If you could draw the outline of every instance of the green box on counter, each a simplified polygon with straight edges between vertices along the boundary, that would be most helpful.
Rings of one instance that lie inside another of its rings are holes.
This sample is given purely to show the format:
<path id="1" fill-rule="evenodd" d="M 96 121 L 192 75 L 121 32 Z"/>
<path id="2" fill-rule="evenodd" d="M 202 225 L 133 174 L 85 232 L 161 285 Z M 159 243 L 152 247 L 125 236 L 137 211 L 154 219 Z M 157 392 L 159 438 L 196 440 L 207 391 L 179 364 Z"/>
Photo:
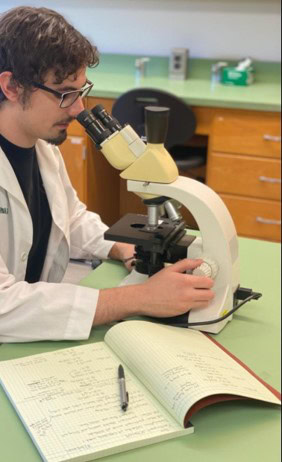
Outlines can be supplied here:
<path id="1" fill-rule="evenodd" d="M 245 69 L 243 70 L 239 70 L 234 67 L 224 67 L 222 68 L 221 77 L 221 82 L 222 84 L 231 85 L 237 85 L 246 86 L 252 84 L 254 80 L 254 73 L 252 68 Z"/>

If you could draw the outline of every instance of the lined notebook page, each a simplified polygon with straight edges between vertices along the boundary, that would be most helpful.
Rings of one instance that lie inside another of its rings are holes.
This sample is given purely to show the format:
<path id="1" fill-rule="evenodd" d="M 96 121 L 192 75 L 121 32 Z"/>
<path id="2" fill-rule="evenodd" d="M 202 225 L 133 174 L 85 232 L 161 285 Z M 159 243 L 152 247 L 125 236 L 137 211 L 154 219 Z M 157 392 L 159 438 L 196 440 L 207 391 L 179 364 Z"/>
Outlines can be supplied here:
<path id="1" fill-rule="evenodd" d="M 266 388 L 235 361 L 226 354 L 207 337 L 199 331 L 162 325 L 144 321 L 128 321 L 119 324 L 110 329 L 105 336 L 105 341 L 122 359 L 132 371 L 160 401 L 173 416 L 177 419 L 179 423 L 183 424 L 186 413 L 195 402 L 209 395 L 222 394 L 233 394 L 266 401 L 271 403 L 280 404 L 279 400 Z"/>
<path id="2" fill-rule="evenodd" d="M 126 369 L 126 382 L 130 400 L 128 412 L 121 411 L 117 371 L 120 362 L 103 342 L 65 349 L 0 363 L 0 378 L 5 390 L 15 407 L 44 460 L 50 462 L 75 461 L 87 461 L 105 455 L 167 439 L 193 431 L 193 429 L 185 430 L 162 408 Z"/>

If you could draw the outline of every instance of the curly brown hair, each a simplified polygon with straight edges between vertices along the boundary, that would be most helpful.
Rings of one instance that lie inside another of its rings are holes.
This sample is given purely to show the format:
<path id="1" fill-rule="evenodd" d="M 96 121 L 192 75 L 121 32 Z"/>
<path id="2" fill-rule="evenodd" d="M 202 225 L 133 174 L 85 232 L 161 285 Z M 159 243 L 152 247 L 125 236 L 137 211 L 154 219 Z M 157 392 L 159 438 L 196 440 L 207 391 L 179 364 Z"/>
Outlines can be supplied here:
<path id="1" fill-rule="evenodd" d="M 13 83 L 24 88 L 26 97 L 32 86 L 30 82 L 35 81 L 44 84 L 44 79 L 48 71 L 53 70 L 56 78 L 56 83 L 60 83 L 70 75 L 74 75 L 83 67 L 95 67 L 99 62 L 99 57 L 97 47 L 91 44 L 89 40 L 78 31 L 61 15 L 55 11 L 45 8 L 37 8 L 26 6 L 22 6 L 12 9 L 0 16 L 0 73 L 9 70 L 12 74 Z M 0 87 L 0 103 L 6 98 Z"/>

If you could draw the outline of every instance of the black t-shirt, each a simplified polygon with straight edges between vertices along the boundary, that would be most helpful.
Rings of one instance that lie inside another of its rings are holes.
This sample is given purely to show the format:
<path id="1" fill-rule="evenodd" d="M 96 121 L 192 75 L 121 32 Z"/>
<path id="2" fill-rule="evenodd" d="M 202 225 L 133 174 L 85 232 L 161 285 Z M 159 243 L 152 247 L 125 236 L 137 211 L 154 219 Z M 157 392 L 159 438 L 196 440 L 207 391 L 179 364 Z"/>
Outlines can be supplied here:
<path id="1" fill-rule="evenodd" d="M 35 146 L 28 148 L 23 148 L 15 145 L 10 142 L 0 134 L 0 145 L 8 159 L 15 173 L 21 188 L 32 219 L 33 229 L 33 241 L 31 249 L 29 253 L 26 272 L 25 281 L 32 283 L 37 282 L 40 278 L 45 258 L 51 227 L 52 218 L 45 190 L 43 184 L 37 160 Z"/>

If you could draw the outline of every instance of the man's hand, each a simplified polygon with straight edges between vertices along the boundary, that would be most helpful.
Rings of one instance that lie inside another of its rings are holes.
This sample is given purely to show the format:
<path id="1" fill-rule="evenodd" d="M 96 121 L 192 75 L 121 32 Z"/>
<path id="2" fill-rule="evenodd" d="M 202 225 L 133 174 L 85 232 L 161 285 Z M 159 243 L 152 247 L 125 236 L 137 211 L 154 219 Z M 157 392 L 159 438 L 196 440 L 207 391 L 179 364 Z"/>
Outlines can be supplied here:
<path id="1" fill-rule="evenodd" d="M 203 260 L 194 260 L 184 259 L 160 271 L 146 281 L 142 284 L 100 290 L 94 321 L 94 325 L 104 324 L 137 315 L 144 315 L 156 317 L 173 317 L 184 313 L 191 309 L 196 309 L 202 307 L 208 307 L 208 303 L 213 299 L 214 294 L 211 289 L 213 286 L 213 280 L 209 278 L 186 274 L 185 271 L 193 269 L 201 264 Z"/>
<path id="2" fill-rule="evenodd" d="M 134 260 L 135 246 L 131 244 L 123 243 L 116 242 L 111 249 L 109 253 L 109 258 L 122 261 L 127 269 L 131 271 L 133 267 L 132 264 Z"/>
<path id="3" fill-rule="evenodd" d="M 186 312 L 191 309 L 206 307 L 210 301 L 214 298 L 214 294 L 211 289 L 214 283 L 212 279 L 207 277 L 197 276 L 184 273 L 188 270 L 193 270 L 201 264 L 203 260 L 194 260 L 184 259 L 160 271 L 150 278 L 144 284 L 146 289 L 150 295 L 149 306 L 149 311 L 147 314 L 159 317 L 166 317 L 175 316 Z"/>

